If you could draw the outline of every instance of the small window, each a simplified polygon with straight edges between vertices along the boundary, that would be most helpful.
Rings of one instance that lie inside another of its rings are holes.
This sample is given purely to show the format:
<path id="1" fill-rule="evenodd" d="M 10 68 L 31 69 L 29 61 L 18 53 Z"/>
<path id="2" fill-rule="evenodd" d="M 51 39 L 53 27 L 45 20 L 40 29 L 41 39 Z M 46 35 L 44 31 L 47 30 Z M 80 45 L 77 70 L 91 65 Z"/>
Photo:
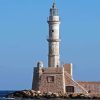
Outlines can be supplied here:
<path id="1" fill-rule="evenodd" d="M 51 30 L 51 32 L 54 32 L 54 30 Z"/>
<path id="2" fill-rule="evenodd" d="M 50 83 L 54 82 L 54 76 L 48 76 L 47 78 L 47 82 Z"/>

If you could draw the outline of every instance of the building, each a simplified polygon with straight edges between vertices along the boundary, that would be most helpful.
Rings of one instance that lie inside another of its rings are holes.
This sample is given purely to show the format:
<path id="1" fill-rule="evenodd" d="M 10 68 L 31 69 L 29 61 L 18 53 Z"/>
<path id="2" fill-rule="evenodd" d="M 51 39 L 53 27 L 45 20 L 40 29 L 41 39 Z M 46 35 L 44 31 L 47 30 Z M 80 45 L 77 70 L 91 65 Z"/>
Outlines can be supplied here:
<path id="1" fill-rule="evenodd" d="M 33 81 L 32 85 L 32 89 L 37 91 L 41 91 L 41 93 L 47 92 L 60 93 L 82 93 L 86 94 L 91 93 L 100 93 L 100 82 L 78 82 L 73 79 L 72 70 L 72 64 L 67 64 L 61 65 L 60 62 L 60 52 L 59 48 L 60 42 L 59 30 L 60 24 L 60 18 L 58 12 L 58 10 L 56 6 L 55 2 L 54 2 L 50 10 L 50 14 L 47 23 L 48 21 L 49 29 L 49 38 L 47 39 L 48 43 L 48 68 L 44 67 L 43 62 L 39 62 L 37 63 L 37 67 L 34 68 Z"/>

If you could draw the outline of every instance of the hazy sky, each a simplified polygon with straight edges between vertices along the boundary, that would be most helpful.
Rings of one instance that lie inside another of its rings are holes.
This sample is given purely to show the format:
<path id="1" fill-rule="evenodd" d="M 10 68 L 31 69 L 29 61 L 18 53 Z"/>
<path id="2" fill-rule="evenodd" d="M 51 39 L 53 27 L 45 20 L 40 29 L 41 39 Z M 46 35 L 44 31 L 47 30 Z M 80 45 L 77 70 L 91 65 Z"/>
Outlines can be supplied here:
<path id="1" fill-rule="evenodd" d="M 44 62 L 44 66 L 47 67 L 47 66 L 48 44 L 46 40 L 48 36 L 48 29 L 47 18 L 49 14 L 49 10 L 52 5 L 52 0 L 0 0 L 0 90 L 8 90 L 12 89 L 16 90 L 23 89 L 31 89 L 32 82 L 33 68 L 35 66 L 36 66 L 37 61 L 42 61 Z M 75 80 L 90 81 L 100 81 L 100 27 L 100 0 L 56 0 L 57 6 L 59 9 L 59 13 L 61 18 L 61 22 L 60 33 L 62 41 L 61 42 L 61 64 L 68 63 L 73 63 L 74 78 Z"/>

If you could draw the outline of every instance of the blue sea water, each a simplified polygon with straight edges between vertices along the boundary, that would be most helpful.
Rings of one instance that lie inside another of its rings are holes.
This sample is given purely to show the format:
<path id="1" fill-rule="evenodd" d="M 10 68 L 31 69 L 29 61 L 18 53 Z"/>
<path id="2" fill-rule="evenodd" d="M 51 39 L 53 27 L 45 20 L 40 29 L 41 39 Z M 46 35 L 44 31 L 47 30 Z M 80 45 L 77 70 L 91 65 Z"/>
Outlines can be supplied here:
<path id="1" fill-rule="evenodd" d="M 14 92 L 16 91 L 0 91 L 0 100 L 13 100 L 10 98 L 4 98 L 9 94 Z"/>
<path id="2" fill-rule="evenodd" d="M 11 93 L 16 92 L 14 91 L 0 91 L 0 97 L 4 97 Z"/>

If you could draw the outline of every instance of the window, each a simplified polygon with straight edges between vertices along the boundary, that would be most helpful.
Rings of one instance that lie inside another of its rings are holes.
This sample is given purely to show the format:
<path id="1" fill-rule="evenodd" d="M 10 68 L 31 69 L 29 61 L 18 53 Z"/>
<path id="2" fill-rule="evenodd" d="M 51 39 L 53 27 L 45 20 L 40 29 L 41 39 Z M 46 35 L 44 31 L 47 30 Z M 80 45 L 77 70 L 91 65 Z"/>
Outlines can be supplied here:
<path id="1" fill-rule="evenodd" d="M 66 86 L 66 92 L 74 93 L 74 86 Z"/>
<path id="2" fill-rule="evenodd" d="M 51 32 L 54 32 L 54 30 L 51 30 Z"/>
<path id="3" fill-rule="evenodd" d="M 54 82 L 54 76 L 48 76 L 47 78 L 47 82 L 50 83 Z"/>

